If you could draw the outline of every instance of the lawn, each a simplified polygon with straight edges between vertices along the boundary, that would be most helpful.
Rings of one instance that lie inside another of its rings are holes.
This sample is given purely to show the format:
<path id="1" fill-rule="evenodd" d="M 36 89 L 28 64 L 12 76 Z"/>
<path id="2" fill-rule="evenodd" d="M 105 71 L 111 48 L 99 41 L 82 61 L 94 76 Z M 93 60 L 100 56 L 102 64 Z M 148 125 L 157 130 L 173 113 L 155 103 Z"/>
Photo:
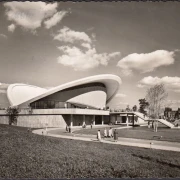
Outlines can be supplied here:
<path id="1" fill-rule="evenodd" d="M 88 142 L 71 140 L 42 136 L 27 132 L 27 128 L 23 128 L 5 125 L 0 125 L 0 178 L 101 178 L 115 178 L 128 177 L 132 178 L 139 177 L 180 177 L 180 153 L 176 152 L 156 150 L 132 147 L 118 145 L 106 144 L 98 142 Z"/>
<path id="2" fill-rule="evenodd" d="M 180 129 L 171 129 L 163 125 L 159 125 L 158 130 L 158 132 L 154 132 L 152 128 L 149 129 L 147 126 L 138 127 L 123 129 L 117 129 L 119 138 L 120 137 L 129 138 L 145 139 L 154 140 L 168 141 L 173 142 L 179 142 L 180 144 Z M 96 135 L 98 129 L 100 130 L 102 135 L 103 135 L 104 128 L 96 128 L 92 129 L 84 129 L 76 131 L 73 133 L 80 134 L 91 134 Z M 106 128 L 109 129 L 109 128 L 110 127 Z"/>

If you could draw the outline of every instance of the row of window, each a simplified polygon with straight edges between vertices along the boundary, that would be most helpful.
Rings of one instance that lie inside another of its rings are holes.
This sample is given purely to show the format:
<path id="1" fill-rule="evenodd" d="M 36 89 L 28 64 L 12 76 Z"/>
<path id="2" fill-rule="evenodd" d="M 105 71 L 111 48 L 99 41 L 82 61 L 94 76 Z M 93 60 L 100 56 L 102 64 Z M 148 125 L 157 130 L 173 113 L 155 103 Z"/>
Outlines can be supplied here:
<path id="1" fill-rule="evenodd" d="M 87 108 L 86 106 L 82 107 L 84 106 L 80 106 L 72 104 L 68 102 L 63 102 L 51 100 L 48 100 L 44 101 L 37 101 L 30 104 L 30 107 L 34 109 L 52 109 L 67 108 L 83 108 L 81 109 Z"/>
<path id="2" fill-rule="evenodd" d="M 34 109 L 47 109 L 62 108 L 75 108 L 75 106 L 67 102 L 62 102 L 51 100 L 47 100 L 49 101 L 39 101 L 31 103 L 30 106 Z"/>

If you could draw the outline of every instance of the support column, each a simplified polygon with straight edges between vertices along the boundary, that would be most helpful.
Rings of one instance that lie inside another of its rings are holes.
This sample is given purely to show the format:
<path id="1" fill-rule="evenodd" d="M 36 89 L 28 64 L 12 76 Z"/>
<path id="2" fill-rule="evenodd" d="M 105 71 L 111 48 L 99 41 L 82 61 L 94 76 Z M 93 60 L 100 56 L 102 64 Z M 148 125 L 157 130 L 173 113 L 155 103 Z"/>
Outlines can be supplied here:
<path id="1" fill-rule="evenodd" d="M 73 114 L 71 114 L 71 115 L 70 127 L 72 128 L 73 124 Z"/>
<path id="2" fill-rule="evenodd" d="M 129 126 L 129 120 L 128 115 L 127 113 L 126 122 L 127 126 Z"/>
<path id="3" fill-rule="evenodd" d="M 93 115 L 93 125 L 95 125 L 95 115 Z"/>
<path id="4" fill-rule="evenodd" d="M 135 118 L 133 113 L 133 128 L 135 124 Z"/>
<path id="5" fill-rule="evenodd" d="M 119 115 L 115 115 L 115 124 L 117 124 L 117 116 Z"/>
<path id="6" fill-rule="evenodd" d="M 85 125 L 85 115 L 83 115 L 83 125 Z"/>
<path id="7" fill-rule="evenodd" d="M 102 125 L 104 125 L 104 116 L 102 114 Z"/>

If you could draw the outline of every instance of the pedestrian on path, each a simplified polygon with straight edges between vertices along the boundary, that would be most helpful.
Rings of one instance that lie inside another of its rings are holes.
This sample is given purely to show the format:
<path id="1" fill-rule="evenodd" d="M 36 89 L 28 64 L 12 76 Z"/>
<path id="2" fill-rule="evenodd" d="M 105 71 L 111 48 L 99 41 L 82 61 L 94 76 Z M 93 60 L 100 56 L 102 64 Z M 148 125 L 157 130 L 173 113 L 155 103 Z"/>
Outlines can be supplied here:
<path id="1" fill-rule="evenodd" d="M 71 126 L 69 126 L 69 133 L 71 133 Z"/>
<path id="2" fill-rule="evenodd" d="M 91 124 L 91 130 L 92 128 L 92 122 Z"/>
<path id="3" fill-rule="evenodd" d="M 68 126 L 66 124 L 66 132 L 68 132 Z"/>
<path id="4" fill-rule="evenodd" d="M 108 137 L 107 136 L 107 129 L 105 127 L 104 132 L 104 138 Z"/>
<path id="5" fill-rule="evenodd" d="M 116 129 L 114 131 L 114 141 L 117 142 L 118 138 L 118 133 Z"/>
<path id="6" fill-rule="evenodd" d="M 148 121 L 148 128 L 150 128 L 150 121 Z"/>
<path id="7" fill-rule="evenodd" d="M 101 142 L 101 135 L 100 130 L 98 130 L 97 135 L 97 140 Z"/>
<path id="8" fill-rule="evenodd" d="M 158 126 L 158 121 L 156 119 L 154 122 L 154 132 L 157 132 Z"/>
<path id="9" fill-rule="evenodd" d="M 112 127 L 110 127 L 109 132 L 109 136 L 110 138 L 114 136 L 113 135 Z"/>

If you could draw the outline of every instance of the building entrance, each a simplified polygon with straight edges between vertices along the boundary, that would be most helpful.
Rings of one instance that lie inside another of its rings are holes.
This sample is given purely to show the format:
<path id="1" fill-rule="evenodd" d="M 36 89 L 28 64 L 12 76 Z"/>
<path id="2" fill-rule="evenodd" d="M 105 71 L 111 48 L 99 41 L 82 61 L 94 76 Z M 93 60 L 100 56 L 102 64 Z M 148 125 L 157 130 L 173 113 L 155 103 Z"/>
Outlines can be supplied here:
<path id="1" fill-rule="evenodd" d="M 95 118 L 95 125 L 103 124 L 102 123 L 102 116 L 98 115 L 96 115 Z"/>

